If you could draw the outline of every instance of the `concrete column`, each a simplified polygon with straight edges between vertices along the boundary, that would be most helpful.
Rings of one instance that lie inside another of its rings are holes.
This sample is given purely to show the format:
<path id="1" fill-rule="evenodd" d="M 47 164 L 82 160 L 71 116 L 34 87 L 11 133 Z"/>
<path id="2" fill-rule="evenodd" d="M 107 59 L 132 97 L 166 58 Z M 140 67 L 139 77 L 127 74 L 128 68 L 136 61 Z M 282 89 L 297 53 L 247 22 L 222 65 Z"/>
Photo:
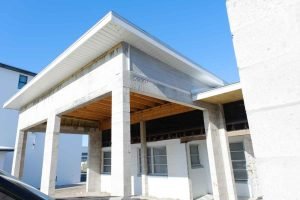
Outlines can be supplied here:
<path id="1" fill-rule="evenodd" d="M 55 193 L 56 177 L 57 159 L 58 153 L 58 149 L 59 135 L 61 118 L 53 114 L 48 117 L 46 130 L 45 137 L 44 151 L 43 160 L 42 174 L 41 181 L 41 192 L 51 196 Z"/>
<path id="2" fill-rule="evenodd" d="M 130 93 L 129 89 L 121 86 L 113 89 L 112 94 L 112 132 L 111 137 L 112 145 L 111 149 L 112 159 L 111 173 L 112 189 L 112 195 L 118 196 L 122 196 L 127 197 L 131 195 L 131 151 L 130 128 Z"/>
<path id="3" fill-rule="evenodd" d="M 250 186 L 251 190 L 250 191 L 250 196 L 253 198 L 257 198 L 261 196 L 262 196 L 262 194 L 260 190 L 258 177 L 257 175 L 256 164 L 252 144 L 251 136 L 249 135 L 250 136 L 245 136 L 244 141 L 244 146 L 245 154 L 247 165 L 248 179 Z"/>
<path id="4" fill-rule="evenodd" d="M 94 131 L 89 133 L 88 156 L 87 175 L 86 188 L 86 192 L 101 192 L 101 170 L 102 150 L 102 132 L 100 131 Z"/>
<path id="5" fill-rule="evenodd" d="M 147 156 L 147 149 L 146 132 L 146 122 L 142 121 L 141 123 L 140 121 L 140 130 L 141 148 L 141 174 L 142 192 L 142 196 L 148 196 L 148 179 L 147 174 L 148 176 Z"/>
<path id="6" fill-rule="evenodd" d="M 17 134 L 15 146 L 14 153 L 12 168 L 12 175 L 18 178 L 20 180 L 23 175 L 24 166 L 25 154 L 26 149 L 27 135 L 28 133 L 25 131 L 18 131 Z"/>
<path id="7" fill-rule="evenodd" d="M 213 192 L 214 200 L 236 200 L 237 198 L 235 188 L 235 184 L 232 170 L 232 166 L 228 140 L 225 128 L 225 124 L 224 120 L 223 111 L 221 106 L 215 106 L 204 111 L 204 118 L 207 140 L 206 138 L 210 169 L 212 184 L 212 188 Z"/>

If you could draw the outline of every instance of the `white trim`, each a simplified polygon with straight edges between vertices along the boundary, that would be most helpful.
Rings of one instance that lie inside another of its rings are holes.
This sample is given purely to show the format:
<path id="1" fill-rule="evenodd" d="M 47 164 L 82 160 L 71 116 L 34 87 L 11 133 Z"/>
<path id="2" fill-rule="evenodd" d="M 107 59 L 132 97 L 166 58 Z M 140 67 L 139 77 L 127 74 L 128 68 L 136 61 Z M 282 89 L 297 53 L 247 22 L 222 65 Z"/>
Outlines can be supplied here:
<path id="1" fill-rule="evenodd" d="M 200 100 L 211 97 L 226 93 L 231 92 L 242 89 L 240 82 L 236 83 L 233 84 L 229 85 L 228 85 L 218 88 L 204 92 L 193 95 L 193 101 Z"/>

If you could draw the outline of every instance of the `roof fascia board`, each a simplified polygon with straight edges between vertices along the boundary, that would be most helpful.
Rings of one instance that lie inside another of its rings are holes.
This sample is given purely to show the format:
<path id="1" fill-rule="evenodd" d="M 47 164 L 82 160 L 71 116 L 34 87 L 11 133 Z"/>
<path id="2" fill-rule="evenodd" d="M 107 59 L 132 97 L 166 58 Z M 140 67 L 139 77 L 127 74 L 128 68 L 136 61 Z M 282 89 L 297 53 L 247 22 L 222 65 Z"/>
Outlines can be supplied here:
<path id="1" fill-rule="evenodd" d="M 16 67 L 1 63 L 0 64 L 0 68 L 1 68 L 17 72 L 31 76 L 36 76 L 36 73 L 28 71 L 29 70 L 26 70 Z"/>

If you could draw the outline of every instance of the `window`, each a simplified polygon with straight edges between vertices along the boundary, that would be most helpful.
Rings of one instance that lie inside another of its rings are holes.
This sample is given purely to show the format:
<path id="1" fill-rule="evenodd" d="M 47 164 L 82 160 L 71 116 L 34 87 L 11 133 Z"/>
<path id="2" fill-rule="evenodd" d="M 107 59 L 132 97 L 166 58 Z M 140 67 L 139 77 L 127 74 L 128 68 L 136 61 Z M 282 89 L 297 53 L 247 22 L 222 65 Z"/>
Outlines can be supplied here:
<path id="1" fill-rule="evenodd" d="M 81 155 L 81 162 L 86 162 L 88 157 L 88 153 L 87 152 L 83 152 Z"/>
<path id="2" fill-rule="evenodd" d="M 163 147 L 151 147 L 147 148 L 147 161 L 148 173 L 149 175 L 166 176 L 168 175 L 167 156 L 167 151 L 165 146 Z M 139 148 L 138 152 L 139 160 L 139 172 L 141 175 L 141 151 Z"/>
<path id="3" fill-rule="evenodd" d="M 191 168 L 201 168 L 202 166 L 200 161 L 200 157 L 199 152 L 198 145 L 193 145 L 195 144 L 189 146 L 190 148 L 190 154 Z"/>
<path id="4" fill-rule="evenodd" d="M 19 76 L 18 89 L 20 89 L 25 85 L 27 84 L 28 77 L 24 75 L 22 75 L 20 74 Z"/>
<path id="5" fill-rule="evenodd" d="M 244 150 L 244 146 L 242 142 L 238 142 L 240 143 L 231 143 L 230 145 L 230 149 L 232 162 L 233 170 L 235 181 L 240 182 L 247 182 L 248 180 L 248 176 L 246 167 L 246 163 Z"/>
<path id="6" fill-rule="evenodd" d="M 82 152 L 81 157 L 81 175 L 80 180 L 81 182 L 85 182 L 86 181 L 87 173 L 87 165 L 88 153 L 86 152 Z"/>
<path id="7" fill-rule="evenodd" d="M 103 151 L 103 165 L 102 172 L 105 174 L 111 174 L 111 151 Z"/>

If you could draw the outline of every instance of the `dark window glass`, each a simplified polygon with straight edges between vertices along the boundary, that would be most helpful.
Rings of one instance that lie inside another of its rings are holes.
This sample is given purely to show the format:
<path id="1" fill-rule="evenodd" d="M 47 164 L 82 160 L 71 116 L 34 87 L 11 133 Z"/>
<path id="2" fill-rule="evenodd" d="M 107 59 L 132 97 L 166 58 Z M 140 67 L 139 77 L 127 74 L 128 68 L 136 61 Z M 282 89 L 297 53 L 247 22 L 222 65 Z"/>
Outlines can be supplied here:
<path id="1" fill-rule="evenodd" d="M 102 172 L 105 174 L 111 174 L 111 152 L 109 151 L 104 151 L 103 154 L 103 167 Z"/>
<path id="2" fill-rule="evenodd" d="M 194 168 L 198 168 L 202 167 L 200 160 L 200 157 L 199 152 L 198 145 L 190 145 L 190 151 L 191 167 Z"/>
<path id="3" fill-rule="evenodd" d="M 237 142 L 239 143 L 231 143 L 230 146 L 231 157 L 233 170 L 235 181 L 242 182 L 246 182 L 248 181 L 248 177 L 246 165 L 246 161 L 243 143 L 241 142 Z"/>
<path id="4" fill-rule="evenodd" d="M 151 147 L 147 148 L 147 160 L 148 174 L 152 175 L 163 176 L 167 176 L 168 174 L 167 155 L 167 151 L 165 146 L 163 147 Z M 139 162 L 138 171 L 140 175 L 141 173 L 141 151 L 139 148 L 138 153 L 138 158 Z"/>
<path id="5" fill-rule="evenodd" d="M 19 75 L 18 89 L 20 89 L 25 85 L 27 84 L 28 78 L 27 76 L 23 75 Z"/>

